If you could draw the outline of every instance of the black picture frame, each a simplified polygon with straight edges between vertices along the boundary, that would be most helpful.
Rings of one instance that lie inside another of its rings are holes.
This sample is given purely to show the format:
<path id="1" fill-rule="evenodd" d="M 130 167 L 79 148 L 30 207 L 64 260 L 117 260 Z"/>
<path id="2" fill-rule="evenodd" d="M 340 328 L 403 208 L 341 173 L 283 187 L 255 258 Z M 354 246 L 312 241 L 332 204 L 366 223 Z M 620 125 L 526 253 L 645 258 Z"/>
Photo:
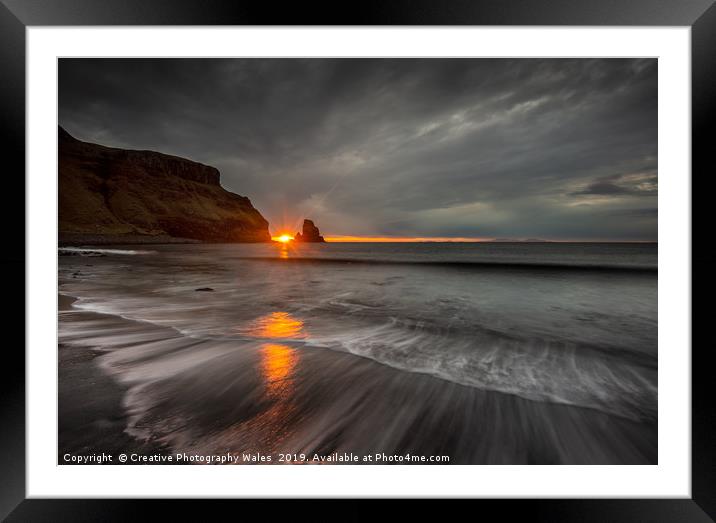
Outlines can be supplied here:
<path id="1" fill-rule="evenodd" d="M 6 273 L 5 296 L 24 296 L 25 259 L 24 254 L 24 199 L 25 145 L 25 30 L 27 26 L 76 25 L 448 25 L 691 26 L 692 70 L 692 238 L 705 238 L 710 231 L 705 199 L 709 197 L 710 145 L 708 133 L 716 102 L 716 7 L 713 0 L 492 0 L 366 0 L 353 4 L 286 3 L 279 8 L 269 2 L 221 0 L 0 0 L 0 119 L 3 181 L 7 203 L 0 205 L 7 243 L 0 253 L 0 261 Z M 709 308 L 692 308 L 692 499 L 550 499 L 469 501 L 471 513 L 485 517 L 499 514 L 501 520 L 517 518 L 534 521 L 687 522 L 714 521 L 716 515 L 716 413 L 713 403 L 709 340 L 704 333 L 702 345 L 696 343 L 708 320 Z M 228 504 L 243 503 L 278 518 L 290 514 L 294 519 L 306 501 L 205 501 L 197 502 L 157 500 L 51 500 L 25 499 L 25 357 L 18 343 L 7 343 L 3 349 L 5 375 L 0 382 L 0 516 L 10 521 L 126 521 L 158 509 L 164 519 L 175 513 L 186 519 L 196 516 L 206 519 L 208 502 L 223 508 Z M 714 247 L 701 241 L 692 247 L 692 279 L 699 276 L 699 286 L 692 285 L 692 302 L 714 295 Z M 321 507 L 322 514 L 352 514 L 355 519 L 376 516 L 384 501 L 331 500 L 339 507 Z M 446 515 L 439 502 L 428 506 L 422 501 L 412 501 L 412 508 L 429 517 L 431 512 Z M 6 323 L 17 326 L 22 308 L 16 307 Z M 347 510 L 345 503 L 356 505 Z"/>

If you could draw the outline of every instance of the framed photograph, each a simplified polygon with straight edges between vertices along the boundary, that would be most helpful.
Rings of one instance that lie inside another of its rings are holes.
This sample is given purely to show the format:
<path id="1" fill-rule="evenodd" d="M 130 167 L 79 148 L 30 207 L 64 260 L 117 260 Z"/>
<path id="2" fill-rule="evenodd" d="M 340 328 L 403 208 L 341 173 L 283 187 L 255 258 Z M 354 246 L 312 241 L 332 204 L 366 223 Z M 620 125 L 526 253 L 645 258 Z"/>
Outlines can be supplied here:
<path id="1" fill-rule="evenodd" d="M 25 354 L 11 350 L 4 398 L 2 515 L 10 521 L 127 519 L 139 497 L 170 511 L 169 499 L 198 498 L 197 516 L 215 499 L 349 499 L 357 511 L 375 510 L 358 499 L 472 499 L 487 513 L 546 521 L 711 521 L 716 513 L 716 466 L 708 342 L 697 342 L 692 319 L 706 314 L 692 307 L 692 275 L 701 274 L 694 292 L 711 292 L 713 254 L 706 238 L 708 217 L 698 215 L 691 197 L 706 196 L 705 175 L 715 79 L 716 9 L 711 2 L 635 2 L 628 7 L 582 2 L 472 2 L 445 9 L 427 2 L 369 4 L 356 19 L 310 8 L 276 13 L 255 4 L 56 1 L 4 1 L 1 12 L 4 136 L 14 184 L 6 223 L 25 217 L 24 235 L 13 226 L 4 261 L 14 275 L 24 271 Z"/>

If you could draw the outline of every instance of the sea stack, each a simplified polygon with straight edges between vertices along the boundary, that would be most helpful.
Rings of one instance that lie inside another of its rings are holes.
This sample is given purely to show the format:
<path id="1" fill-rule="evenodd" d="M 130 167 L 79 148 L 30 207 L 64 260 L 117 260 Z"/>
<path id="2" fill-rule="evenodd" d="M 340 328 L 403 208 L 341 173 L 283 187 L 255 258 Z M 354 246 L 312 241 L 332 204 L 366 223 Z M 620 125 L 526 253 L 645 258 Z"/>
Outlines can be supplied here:
<path id="1" fill-rule="evenodd" d="M 294 240 L 300 242 L 322 243 L 325 242 L 324 238 L 320 235 L 320 231 L 315 225 L 313 221 L 308 219 L 304 219 L 302 228 L 302 232 L 296 233 Z"/>

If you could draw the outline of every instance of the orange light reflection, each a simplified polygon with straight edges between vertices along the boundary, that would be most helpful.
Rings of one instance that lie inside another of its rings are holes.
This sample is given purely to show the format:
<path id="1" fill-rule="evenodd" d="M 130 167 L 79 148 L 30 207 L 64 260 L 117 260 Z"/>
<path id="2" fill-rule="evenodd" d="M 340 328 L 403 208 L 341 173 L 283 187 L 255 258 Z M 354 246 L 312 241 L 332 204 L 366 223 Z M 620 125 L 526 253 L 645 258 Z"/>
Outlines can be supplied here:
<path id="1" fill-rule="evenodd" d="M 276 339 L 297 338 L 301 338 L 305 337 L 304 328 L 304 322 L 293 317 L 290 313 L 277 311 L 263 316 L 254 321 L 249 328 L 248 334 L 256 337 Z"/>
<path id="2" fill-rule="evenodd" d="M 222 453 L 229 449 L 233 454 L 246 453 L 286 452 L 287 448 L 284 442 L 296 431 L 295 414 L 296 406 L 295 402 L 296 386 L 295 374 L 299 363 L 300 352 L 289 345 L 267 341 L 258 346 L 258 369 L 264 385 L 264 396 L 260 402 L 260 410 L 253 416 L 239 421 L 216 437 Z M 246 330 L 240 329 L 243 334 L 266 339 L 299 338 L 304 336 L 304 322 L 283 311 L 277 311 L 262 316 L 251 323 Z"/>
<path id="3" fill-rule="evenodd" d="M 290 379 L 293 371 L 297 363 L 298 359 L 295 349 L 288 346 L 279 344 L 268 343 L 261 346 L 261 361 L 262 373 L 266 383 L 268 395 L 274 398 L 283 398 L 291 392 L 291 384 Z"/>

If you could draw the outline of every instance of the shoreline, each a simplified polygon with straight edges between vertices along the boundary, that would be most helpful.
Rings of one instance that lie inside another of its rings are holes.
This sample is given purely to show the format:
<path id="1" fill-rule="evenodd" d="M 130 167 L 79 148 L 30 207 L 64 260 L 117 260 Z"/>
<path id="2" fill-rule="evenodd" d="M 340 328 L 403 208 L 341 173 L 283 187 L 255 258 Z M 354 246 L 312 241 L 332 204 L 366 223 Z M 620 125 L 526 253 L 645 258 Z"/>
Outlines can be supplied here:
<path id="1" fill-rule="evenodd" d="M 58 247 L 65 247 L 84 246 L 91 245 L 95 246 L 118 245 L 171 244 L 188 244 L 203 243 L 201 241 L 185 238 L 177 238 L 164 235 L 152 236 L 146 235 L 120 234 L 114 235 L 71 233 L 60 233 L 58 236 Z"/>
<path id="2" fill-rule="evenodd" d="M 60 386 L 58 402 L 60 424 L 58 463 L 66 452 L 81 454 L 91 452 L 158 454 L 167 455 L 196 449 L 172 446 L 175 435 L 170 432 L 152 434 L 153 441 L 144 442 L 128 434 L 128 393 L 133 400 L 154 404 L 141 425 L 149 426 L 186 415 L 210 434 L 223 432 L 227 438 L 211 443 L 211 451 L 237 450 L 236 445 L 262 442 L 263 451 L 281 443 L 274 435 L 294 428 L 307 433 L 305 438 L 283 442 L 291 446 L 311 443 L 315 450 L 326 450 L 336 444 L 335 438 L 343 439 L 347 449 L 360 454 L 364 441 L 352 439 L 356 430 L 379 434 L 387 419 L 402 418 L 401 425 L 415 426 L 430 437 L 404 440 L 411 432 L 394 441 L 397 450 L 429 454 L 454 451 L 453 464 L 491 464 L 496 449 L 500 463 L 626 464 L 649 463 L 656 459 L 656 433 L 651 424 L 630 421 L 590 409 L 533 401 L 507 394 L 463 386 L 428 375 L 407 373 L 355 355 L 317 349 L 280 352 L 277 364 L 292 361 L 292 376 L 281 385 L 264 383 L 260 377 L 266 364 L 248 343 L 245 351 L 228 350 L 232 360 L 231 396 L 244 399 L 228 407 L 221 400 L 227 392 L 211 383 L 198 384 L 193 379 L 181 385 L 182 375 L 170 376 L 155 385 L 160 389 L 151 392 L 142 385 L 133 391 L 106 370 L 117 357 L 122 367 L 133 364 L 134 358 L 125 359 L 123 355 L 136 350 L 138 358 L 151 358 L 144 341 L 127 344 L 120 338 L 163 340 L 181 351 L 187 339 L 164 327 L 142 323 L 116 316 L 71 308 L 75 298 L 59 294 L 60 310 L 72 312 L 63 320 L 78 326 L 85 321 L 100 321 L 105 328 L 82 335 L 81 330 L 58 344 Z M 310 421 L 298 422 L 306 416 L 340 414 L 335 409 L 342 409 L 363 395 L 369 396 L 370 409 L 356 405 L 322 428 Z M 530 439 L 513 431 L 512 421 L 493 415 L 513 411 L 518 419 L 531 418 Z M 642 450 L 613 447 L 604 430 L 621 434 Z M 211 419 L 204 419 L 205 403 L 193 403 L 204 394 L 213 399 Z M 559 426 L 574 438 L 553 440 L 552 426 Z M 200 355 L 203 343 L 211 351 L 219 348 L 206 339 L 191 349 Z M 155 362 L 171 362 L 171 351 L 161 354 Z M 435 405 L 415 401 L 416 397 L 434 397 Z M 404 408 L 396 413 L 392 402 L 401 397 Z M 588 456 L 581 456 L 581 445 L 593 446 Z M 228 371 L 222 365 L 211 372 L 223 374 Z M 113 332 L 121 333 L 115 341 L 106 337 Z M 471 443 L 455 441 L 470 434 Z M 326 428 L 336 432 L 323 440 Z M 257 420 L 269 431 L 255 429 Z M 98 339 L 108 340 L 99 351 Z M 366 379 L 373 385 L 365 389 Z M 491 418 L 488 431 L 484 423 Z M 446 422 L 452 429 L 445 433 Z"/>
<path id="3" fill-rule="evenodd" d="M 57 465 L 103 464 L 91 461 L 84 463 L 65 459 L 67 454 L 74 456 L 103 452 L 116 456 L 120 453 L 134 452 L 147 455 L 154 454 L 170 455 L 169 449 L 158 444 L 140 441 L 126 433 L 128 416 L 123 403 L 128 389 L 105 372 L 95 360 L 104 353 L 96 347 L 76 346 L 58 342 L 58 394 L 57 398 L 58 414 L 58 434 Z M 78 299 L 58 292 L 58 313 L 82 312 L 71 305 Z M 106 464 L 122 464 L 115 461 Z"/>
<path id="4" fill-rule="evenodd" d="M 77 301 L 77 298 L 66 294 L 58 293 L 58 311 L 62 312 L 63 311 L 68 311 L 73 310 L 72 304 Z"/>

